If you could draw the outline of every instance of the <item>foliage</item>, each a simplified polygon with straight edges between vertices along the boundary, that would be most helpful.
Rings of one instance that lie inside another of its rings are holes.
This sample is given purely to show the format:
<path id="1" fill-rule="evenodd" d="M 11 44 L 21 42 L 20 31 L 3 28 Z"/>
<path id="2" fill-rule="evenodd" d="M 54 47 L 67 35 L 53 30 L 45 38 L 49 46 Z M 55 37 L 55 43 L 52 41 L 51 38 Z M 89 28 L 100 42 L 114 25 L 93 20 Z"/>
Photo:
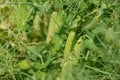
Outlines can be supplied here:
<path id="1" fill-rule="evenodd" d="M 0 0 L 0 17 L 1 15 L 0 22 L 0 80 L 119 80 L 120 78 L 120 25 L 120 0 L 4 0 Z"/>

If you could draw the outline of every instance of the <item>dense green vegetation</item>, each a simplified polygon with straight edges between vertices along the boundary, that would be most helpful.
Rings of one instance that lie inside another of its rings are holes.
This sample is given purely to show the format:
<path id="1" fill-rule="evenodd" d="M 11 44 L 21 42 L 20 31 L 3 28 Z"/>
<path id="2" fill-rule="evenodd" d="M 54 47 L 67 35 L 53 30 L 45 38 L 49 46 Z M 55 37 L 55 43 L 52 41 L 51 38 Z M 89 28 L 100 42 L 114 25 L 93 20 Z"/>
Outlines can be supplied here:
<path id="1" fill-rule="evenodd" d="M 0 3 L 0 80 L 119 80 L 120 78 L 120 0 L 1 0 Z"/>

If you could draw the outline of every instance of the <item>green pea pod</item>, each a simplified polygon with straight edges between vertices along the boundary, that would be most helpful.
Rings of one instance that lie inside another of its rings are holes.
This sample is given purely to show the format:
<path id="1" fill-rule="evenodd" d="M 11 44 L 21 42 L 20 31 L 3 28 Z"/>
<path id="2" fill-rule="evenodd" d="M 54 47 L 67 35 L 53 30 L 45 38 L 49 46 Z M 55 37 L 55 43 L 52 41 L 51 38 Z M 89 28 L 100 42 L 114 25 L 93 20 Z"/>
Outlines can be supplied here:
<path id="1" fill-rule="evenodd" d="M 54 34 L 57 32 L 58 28 L 62 23 L 62 16 L 60 14 L 59 16 L 57 12 L 53 12 L 51 15 L 49 26 L 48 30 L 48 34 L 46 39 L 46 43 L 50 43 L 54 37 Z"/>
<path id="2" fill-rule="evenodd" d="M 33 26 L 36 31 L 39 31 L 40 29 L 40 15 L 38 14 L 36 14 L 34 19 L 33 22 Z"/>
<path id="3" fill-rule="evenodd" d="M 41 19 L 40 21 L 40 15 L 38 14 L 36 14 L 34 19 L 33 20 L 33 27 L 35 31 L 34 32 L 36 36 L 42 37 L 43 36 L 43 32 L 42 27 L 40 24 Z"/>
<path id="4" fill-rule="evenodd" d="M 74 47 L 72 58 L 73 60 L 73 65 L 77 65 L 80 54 L 82 53 L 84 49 L 83 48 L 83 41 L 81 36 L 77 41 Z"/>
<path id="5" fill-rule="evenodd" d="M 65 47 L 64 54 L 64 58 L 65 60 L 68 59 L 69 55 L 70 56 L 72 45 L 74 43 L 75 35 L 76 37 L 76 32 L 73 30 L 71 30 L 68 36 L 67 41 Z M 75 20 L 73 22 L 71 28 L 73 28 L 73 29 L 77 27 L 77 22 L 81 20 L 80 16 L 77 16 Z"/>
<path id="6" fill-rule="evenodd" d="M 69 61 L 65 62 L 62 67 L 61 77 L 62 79 L 60 80 L 73 80 L 72 77 L 73 79 L 72 74 L 72 69 L 73 71 L 72 67 L 72 63 L 69 59 Z"/>
<path id="7" fill-rule="evenodd" d="M 72 45 L 76 35 L 75 31 L 70 31 L 69 35 L 68 36 L 67 41 L 65 47 L 64 54 L 64 58 L 65 60 L 68 59 L 69 56 L 71 52 Z"/>
<path id="8" fill-rule="evenodd" d="M 27 70 L 31 69 L 31 61 L 29 60 L 23 60 L 19 62 L 18 65 L 21 70 Z"/>
<path id="9" fill-rule="evenodd" d="M 83 52 L 83 42 L 82 37 L 80 37 L 75 45 L 74 50 L 74 54 L 77 58 L 78 56 L 79 55 L 82 50 Z"/>
<path id="10" fill-rule="evenodd" d="M 96 24 L 98 23 L 99 19 L 99 17 L 102 15 L 100 14 L 98 15 L 97 15 L 93 18 L 91 22 L 84 27 L 84 30 L 91 30 L 95 28 L 96 28 Z"/>
<path id="11" fill-rule="evenodd" d="M 105 39 L 107 43 L 112 44 L 114 39 L 114 36 L 112 28 L 110 28 L 106 31 L 105 35 Z"/>

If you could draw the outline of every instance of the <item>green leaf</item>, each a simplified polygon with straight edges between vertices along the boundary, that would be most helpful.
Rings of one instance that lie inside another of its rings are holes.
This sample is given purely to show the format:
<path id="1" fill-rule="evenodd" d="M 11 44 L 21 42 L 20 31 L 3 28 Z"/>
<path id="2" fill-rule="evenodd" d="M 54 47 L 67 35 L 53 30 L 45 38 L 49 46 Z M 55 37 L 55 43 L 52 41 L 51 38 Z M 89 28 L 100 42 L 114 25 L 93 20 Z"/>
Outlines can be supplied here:
<path id="1" fill-rule="evenodd" d="M 39 57 L 42 63 L 43 61 L 43 60 L 42 56 L 40 52 L 40 50 L 38 46 L 28 46 L 27 49 L 29 53 L 29 56 L 32 60 L 36 61 Z"/>
<path id="2" fill-rule="evenodd" d="M 94 5 L 99 6 L 100 2 L 100 0 L 91 0 L 91 1 Z"/>
<path id="3" fill-rule="evenodd" d="M 83 1 L 82 3 L 81 1 L 80 9 L 81 7 L 81 12 L 87 9 L 88 7 L 87 3 Z"/>
<path id="4" fill-rule="evenodd" d="M 54 37 L 53 41 L 52 42 L 54 46 L 54 50 L 56 51 L 60 50 L 60 49 L 62 45 L 63 40 L 61 39 L 59 35 L 56 34 Z"/>

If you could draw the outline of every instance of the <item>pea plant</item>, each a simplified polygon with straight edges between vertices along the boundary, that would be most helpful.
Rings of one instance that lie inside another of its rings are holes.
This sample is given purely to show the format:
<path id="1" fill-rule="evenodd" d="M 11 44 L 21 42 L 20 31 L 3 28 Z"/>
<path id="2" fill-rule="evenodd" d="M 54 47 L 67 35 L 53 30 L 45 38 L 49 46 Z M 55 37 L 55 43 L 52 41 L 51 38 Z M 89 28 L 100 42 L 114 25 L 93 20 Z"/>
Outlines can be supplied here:
<path id="1" fill-rule="evenodd" d="M 120 20 L 120 0 L 1 0 L 0 3 L 0 61 L 0 80 L 119 80 L 120 78 Z"/>

